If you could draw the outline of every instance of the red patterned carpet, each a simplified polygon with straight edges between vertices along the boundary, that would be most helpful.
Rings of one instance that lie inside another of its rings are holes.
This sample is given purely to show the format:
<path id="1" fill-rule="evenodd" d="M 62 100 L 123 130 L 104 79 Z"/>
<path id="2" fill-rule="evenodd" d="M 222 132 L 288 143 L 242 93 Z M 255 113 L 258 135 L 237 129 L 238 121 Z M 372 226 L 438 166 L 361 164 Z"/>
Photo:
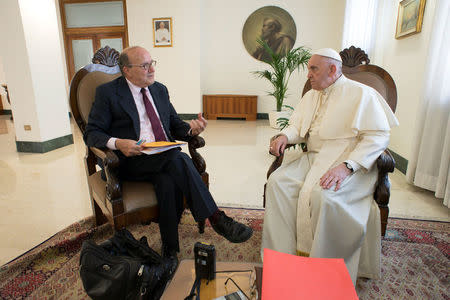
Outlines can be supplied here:
<path id="1" fill-rule="evenodd" d="M 395 219 L 389 219 L 388 231 L 382 243 L 382 279 L 378 280 L 358 279 L 356 289 L 360 299 L 450 299 L 450 248 L 449 243 L 450 223 Z M 82 242 L 87 239 L 94 239 L 97 243 L 112 236 L 112 228 L 106 225 L 93 229 L 93 218 L 88 218 L 72 225 L 22 256 L 0 268 L 0 299 L 89 299 L 84 292 L 78 273 L 79 253 Z M 189 213 L 184 214 L 180 227 L 181 253 L 179 259 L 193 258 L 193 245 L 197 240 L 215 244 L 218 261 L 260 261 L 259 255 L 263 217 L 263 210 L 231 209 L 224 209 L 229 215 L 251 226 L 254 230 L 254 236 L 244 244 L 232 244 L 217 235 L 209 226 L 203 235 L 199 234 L 195 223 Z M 147 236 L 150 246 L 158 251 L 161 247 L 157 223 L 149 226 L 133 226 L 129 229 L 136 238 Z"/>

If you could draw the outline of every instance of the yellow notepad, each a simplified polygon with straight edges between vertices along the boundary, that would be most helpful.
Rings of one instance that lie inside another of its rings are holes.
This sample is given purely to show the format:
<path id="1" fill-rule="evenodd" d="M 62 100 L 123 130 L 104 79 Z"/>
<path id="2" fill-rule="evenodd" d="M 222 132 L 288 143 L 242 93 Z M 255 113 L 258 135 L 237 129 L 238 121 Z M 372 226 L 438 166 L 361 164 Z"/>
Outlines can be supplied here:
<path id="1" fill-rule="evenodd" d="M 143 144 L 144 148 L 141 152 L 149 155 L 158 153 L 166 151 L 171 149 L 176 148 L 183 146 L 187 144 L 186 142 L 175 142 L 159 141 L 157 142 L 153 142 L 145 143 Z"/>
<path id="2" fill-rule="evenodd" d="M 146 148 L 157 148 L 171 146 L 182 145 L 187 143 L 183 142 L 172 142 L 162 141 L 159 141 L 155 142 L 151 142 L 145 143 L 142 145 Z"/>

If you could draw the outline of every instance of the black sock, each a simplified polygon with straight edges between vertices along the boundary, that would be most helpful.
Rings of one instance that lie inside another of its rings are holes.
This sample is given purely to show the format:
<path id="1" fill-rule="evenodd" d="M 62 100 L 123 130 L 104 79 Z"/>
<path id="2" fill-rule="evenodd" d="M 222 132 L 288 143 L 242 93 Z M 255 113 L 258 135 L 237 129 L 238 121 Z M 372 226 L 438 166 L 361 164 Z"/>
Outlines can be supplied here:
<path id="1" fill-rule="evenodd" d="M 208 218 L 211 224 L 216 224 L 219 220 L 219 218 L 221 214 L 221 210 L 218 209 L 209 217 Z"/>

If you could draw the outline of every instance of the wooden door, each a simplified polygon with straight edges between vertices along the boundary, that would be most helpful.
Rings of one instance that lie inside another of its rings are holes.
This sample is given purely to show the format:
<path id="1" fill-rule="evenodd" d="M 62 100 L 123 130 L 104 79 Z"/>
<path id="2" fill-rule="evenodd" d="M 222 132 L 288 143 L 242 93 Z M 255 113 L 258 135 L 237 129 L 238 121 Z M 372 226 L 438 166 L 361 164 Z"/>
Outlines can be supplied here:
<path id="1" fill-rule="evenodd" d="M 66 55 L 66 59 L 69 83 L 77 71 L 84 66 L 91 63 L 92 57 L 97 50 L 107 45 L 115 49 L 120 52 L 128 45 L 127 22 L 126 15 L 126 4 L 125 0 L 59 0 L 63 30 Z"/>

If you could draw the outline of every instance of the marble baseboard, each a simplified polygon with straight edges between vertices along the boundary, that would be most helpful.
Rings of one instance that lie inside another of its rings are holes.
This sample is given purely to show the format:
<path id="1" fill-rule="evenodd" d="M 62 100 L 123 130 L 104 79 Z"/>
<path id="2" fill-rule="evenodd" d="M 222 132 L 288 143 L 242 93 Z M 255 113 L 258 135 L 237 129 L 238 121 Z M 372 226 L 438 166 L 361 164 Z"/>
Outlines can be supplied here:
<path id="1" fill-rule="evenodd" d="M 45 153 L 74 143 L 72 134 L 70 134 L 65 136 L 42 142 L 16 141 L 17 152 L 40 153 Z"/>
<path id="2" fill-rule="evenodd" d="M 404 158 L 400 155 L 394 152 L 393 150 L 389 149 L 388 149 L 392 155 L 395 161 L 395 168 L 397 169 L 404 174 L 406 174 L 407 167 L 408 163 L 408 160 Z"/>
<path id="3" fill-rule="evenodd" d="M 0 110 L 0 115 L 12 115 L 12 110 L 11 110 L 5 109 L 7 110 Z"/>
<path id="4" fill-rule="evenodd" d="M 269 118 L 268 113 L 257 113 L 257 119 L 263 119 L 268 120 Z"/>
<path id="5" fill-rule="evenodd" d="M 181 119 L 186 121 L 194 119 L 197 119 L 197 115 L 199 114 L 192 113 L 189 113 L 185 114 L 178 114 L 178 115 Z"/>

